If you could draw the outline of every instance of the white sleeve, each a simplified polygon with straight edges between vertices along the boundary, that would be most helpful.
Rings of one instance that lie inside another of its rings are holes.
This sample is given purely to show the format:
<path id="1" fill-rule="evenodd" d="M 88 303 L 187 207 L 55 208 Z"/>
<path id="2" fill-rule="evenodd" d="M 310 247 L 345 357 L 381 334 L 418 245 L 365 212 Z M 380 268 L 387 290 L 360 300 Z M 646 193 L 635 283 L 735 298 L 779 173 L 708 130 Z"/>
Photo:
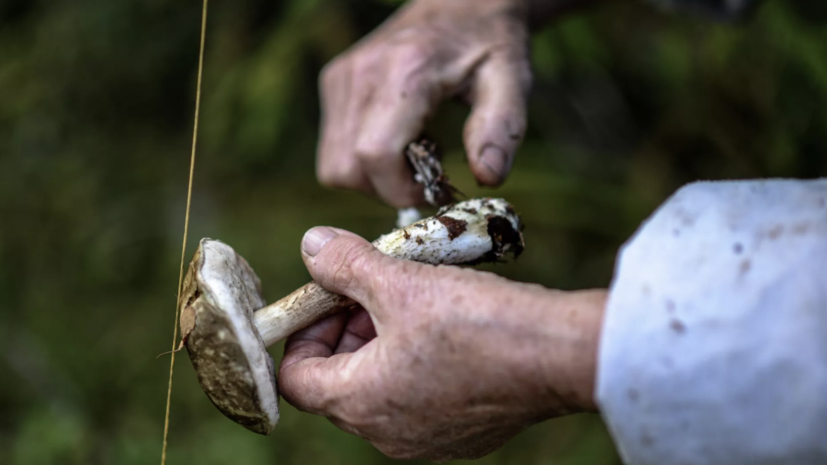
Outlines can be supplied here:
<path id="1" fill-rule="evenodd" d="M 806 465 L 827 464 L 827 181 L 770 180 L 696 183 L 683 187 L 651 216 L 621 250 L 610 294 L 600 344 L 596 398 L 625 463 L 632 465 Z"/>

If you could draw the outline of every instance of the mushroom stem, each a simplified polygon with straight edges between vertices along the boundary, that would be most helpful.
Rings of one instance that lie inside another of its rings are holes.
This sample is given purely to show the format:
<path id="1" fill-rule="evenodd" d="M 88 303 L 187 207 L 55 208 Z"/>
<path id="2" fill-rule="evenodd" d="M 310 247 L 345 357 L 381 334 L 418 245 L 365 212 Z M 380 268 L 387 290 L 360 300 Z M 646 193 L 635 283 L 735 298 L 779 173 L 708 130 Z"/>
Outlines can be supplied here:
<path id="1" fill-rule="evenodd" d="M 327 315 L 354 304 L 351 299 L 328 291 L 314 282 L 310 282 L 278 301 L 268 306 L 258 310 L 254 314 L 254 325 L 259 332 L 266 346 L 268 347 L 284 339 L 291 334 L 321 319 Z"/>
<path id="2" fill-rule="evenodd" d="M 520 219 L 509 204 L 501 199 L 473 199 L 440 209 L 436 216 L 419 221 L 382 236 L 372 243 L 378 250 L 393 257 L 437 265 L 441 264 L 462 265 L 498 260 L 506 251 L 519 255 L 523 247 Z M 278 301 L 254 312 L 254 323 L 266 346 L 270 346 L 284 339 L 291 334 L 338 310 L 354 305 L 352 299 L 329 292 L 314 282 L 311 282 Z"/>

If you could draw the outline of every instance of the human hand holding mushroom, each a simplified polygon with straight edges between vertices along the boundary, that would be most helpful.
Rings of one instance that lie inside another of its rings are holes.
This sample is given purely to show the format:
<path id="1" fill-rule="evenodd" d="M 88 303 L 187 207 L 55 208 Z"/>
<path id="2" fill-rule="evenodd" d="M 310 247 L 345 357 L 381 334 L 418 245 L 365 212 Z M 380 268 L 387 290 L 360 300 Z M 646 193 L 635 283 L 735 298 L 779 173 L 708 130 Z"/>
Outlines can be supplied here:
<path id="1" fill-rule="evenodd" d="M 278 422 L 279 415 L 274 363 L 265 348 L 328 315 L 356 305 L 349 297 L 331 292 L 312 282 L 266 307 L 258 277 L 248 263 L 229 246 L 219 241 L 205 238 L 200 241 L 186 276 L 180 306 L 181 345 L 186 347 L 204 392 L 223 414 L 254 432 L 268 434 Z M 507 253 L 518 255 L 523 249 L 520 219 L 511 206 L 502 199 L 474 199 L 441 208 L 435 217 L 424 219 L 380 237 L 372 244 L 381 252 L 397 258 L 432 264 L 471 264 L 499 259 Z"/>
<path id="2" fill-rule="evenodd" d="M 279 390 L 286 400 L 302 410 L 325 416 L 342 429 L 364 438 L 388 456 L 399 458 L 425 457 L 434 460 L 481 457 L 530 425 L 559 415 L 596 410 L 593 395 L 597 345 L 606 295 L 604 290 L 565 292 L 510 281 L 489 273 L 453 267 L 436 267 L 387 257 L 359 237 L 342 230 L 323 227 L 308 231 L 302 245 L 303 259 L 315 281 L 331 291 L 348 296 L 362 305 L 356 310 L 336 314 L 289 337 L 279 372 Z"/>

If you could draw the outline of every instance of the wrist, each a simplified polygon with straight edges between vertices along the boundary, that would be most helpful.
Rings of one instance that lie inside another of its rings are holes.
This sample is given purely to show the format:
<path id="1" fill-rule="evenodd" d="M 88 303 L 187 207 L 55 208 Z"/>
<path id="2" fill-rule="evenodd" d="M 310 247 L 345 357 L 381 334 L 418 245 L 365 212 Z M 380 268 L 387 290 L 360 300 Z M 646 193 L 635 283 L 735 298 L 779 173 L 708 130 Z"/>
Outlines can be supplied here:
<path id="1" fill-rule="evenodd" d="M 540 361 L 543 380 L 548 392 L 556 393 L 557 398 L 549 399 L 550 403 L 555 404 L 564 409 L 566 413 L 597 412 L 598 408 L 594 396 L 597 368 L 598 347 L 608 291 L 603 289 L 569 292 L 551 291 L 543 306 L 543 320 L 537 324 L 543 324 L 547 333 L 546 341 Z"/>

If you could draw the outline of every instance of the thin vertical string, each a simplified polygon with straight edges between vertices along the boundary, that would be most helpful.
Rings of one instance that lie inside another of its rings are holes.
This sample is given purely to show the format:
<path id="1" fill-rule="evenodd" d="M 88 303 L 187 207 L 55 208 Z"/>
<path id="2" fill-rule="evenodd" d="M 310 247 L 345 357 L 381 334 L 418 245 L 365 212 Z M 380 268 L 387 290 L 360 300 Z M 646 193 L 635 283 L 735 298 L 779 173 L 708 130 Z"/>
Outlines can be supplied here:
<path id="1" fill-rule="evenodd" d="M 208 0 L 203 0 L 200 40 L 199 61 L 197 79 L 193 132 L 192 141 L 185 219 L 179 276 L 173 335 L 165 416 L 161 461 L 161 465 L 165 465 L 168 439 L 171 397 L 172 391 L 176 344 L 178 337 L 178 325 L 184 270 L 191 202 L 194 171 L 199 120 L 203 68 L 207 17 Z"/>

